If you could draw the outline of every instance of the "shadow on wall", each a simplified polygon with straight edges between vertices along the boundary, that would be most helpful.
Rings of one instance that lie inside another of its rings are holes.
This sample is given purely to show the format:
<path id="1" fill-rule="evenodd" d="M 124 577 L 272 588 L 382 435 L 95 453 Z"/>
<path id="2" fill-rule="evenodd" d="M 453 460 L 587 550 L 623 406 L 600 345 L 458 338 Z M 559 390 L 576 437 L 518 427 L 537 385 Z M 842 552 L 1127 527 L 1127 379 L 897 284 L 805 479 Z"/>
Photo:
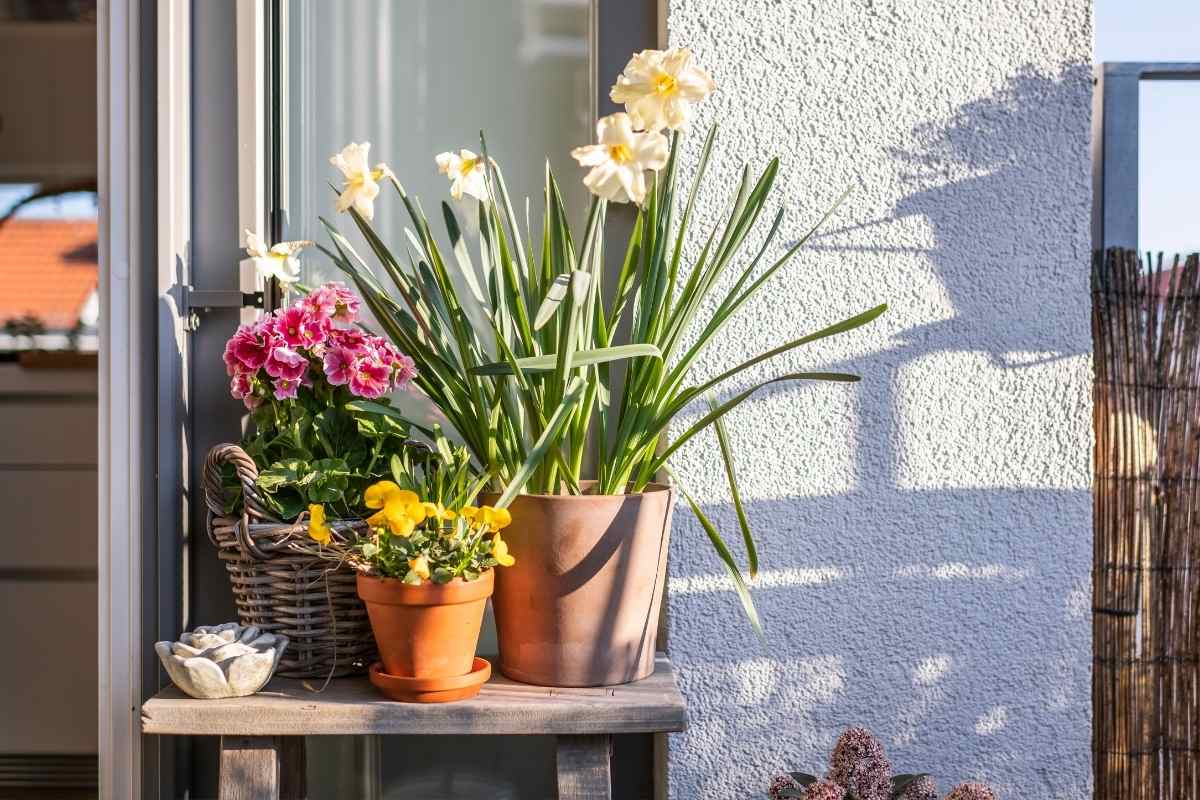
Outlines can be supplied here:
<path id="1" fill-rule="evenodd" d="M 824 366 L 864 375 L 853 392 L 854 484 L 848 491 L 751 503 L 750 516 L 767 568 L 754 595 L 768 627 L 769 650 L 757 646 L 699 526 L 686 513 L 677 516 L 669 610 L 669 642 L 690 707 L 691 729 L 673 739 L 672 797 L 738 798 L 764 795 L 767 778 L 781 768 L 823 770 L 835 736 L 847 725 L 862 723 L 877 731 L 899 771 L 931 771 L 944 792 L 961 779 L 984 779 L 1008 798 L 1090 798 L 1090 571 L 1091 557 L 1089 307 L 1086 205 L 1077 193 L 1090 191 L 1078 149 L 1088 141 L 1077 110 L 1090 94 L 1090 69 L 1073 65 L 1057 76 L 1022 71 L 993 95 L 965 104 L 947 121 L 919 126 L 907 140 L 915 146 L 890 152 L 904 195 L 884 219 L 828 232 L 813 246 L 817 251 L 879 253 L 883 264 L 909 253 L 943 290 L 944 319 L 925 321 L 902 308 L 913 293 L 901 276 L 878 270 L 879 296 L 901 299 L 892 309 L 908 327 L 874 354 Z M 896 228 L 913 215 L 927 221 L 930 239 L 917 248 Z M 730 505 L 706 507 L 724 531 L 737 531 Z"/>

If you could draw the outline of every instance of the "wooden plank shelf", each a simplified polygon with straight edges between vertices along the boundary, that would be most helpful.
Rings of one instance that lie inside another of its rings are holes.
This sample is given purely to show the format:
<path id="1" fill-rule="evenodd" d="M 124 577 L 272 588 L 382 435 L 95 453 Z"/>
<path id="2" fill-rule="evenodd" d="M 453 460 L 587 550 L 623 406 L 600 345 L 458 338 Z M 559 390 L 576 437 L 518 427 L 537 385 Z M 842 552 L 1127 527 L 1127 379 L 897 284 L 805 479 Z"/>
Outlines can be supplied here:
<path id="1" fill-rule="evenodd" d="M 475 699 L 445 704 L 410 704 L 385 700 L 365 677 L 333 679 L 322 693 L 313 692 L 298 680 L 274 679 L 256 696 L 218 700 L 195 700 L 172 686 L 153 696 L 141 708 L 142 733 L 159 735 L 213 735 L 222 737 L 222 797 L 282 798 L 303 796 L 304 735 L 441 735 L 454 734 L 519 735 L 534 734 L 558 736 L 559 798 L 609 798 L 609 764 L 612 734 L 678 732 L 686 728 L 686 706 L 676 684 L 673 668 L 664 654 L 658 654 L 654 674 L 640 682 L 610 687 L 556 688 L 521 684 L 495 673 Z M 309 686 L 320 686 L 324 681 L 310 679 Z"/>

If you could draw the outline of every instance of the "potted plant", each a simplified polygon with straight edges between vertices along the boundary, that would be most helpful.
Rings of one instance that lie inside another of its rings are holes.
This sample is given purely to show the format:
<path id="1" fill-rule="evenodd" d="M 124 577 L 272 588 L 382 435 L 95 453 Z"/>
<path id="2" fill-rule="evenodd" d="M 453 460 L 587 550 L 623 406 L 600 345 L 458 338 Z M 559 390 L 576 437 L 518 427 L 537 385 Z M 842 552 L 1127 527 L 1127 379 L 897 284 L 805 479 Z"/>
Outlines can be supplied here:
<path id="1" fill-rule="evenodd" d="M 831 754 L 829 769 L 824 778 L 801 772 L 781 773 L 773 778 L 768 788 L 769 800 L 785 800 L 792 798 L 803 800 L 937 800 L 938 792 L 935 780 L 929 774 L 894 774 L 881 742 L 867 728 L 853 727 L 844 731 L 838 739 Z M 944 800 L 995 800 L 994 794 L 986 785 L 979 783 L 964 783 L 955 787 Z"/>
<path id="2" fill-rule="evenodd" d="M 381 660 L 370 668 L 370 680 L 389 698 L 410 702 L 446 702 L 475 695 L 490 675 L 490 662 L 474 656 L 487 600 L 493 593 L 494 568 L 515 563 L 500 532 L 512 522 L 508 510 L 470 504 L 485 482 L 474 474 L 466 448 L 454 448 L 436 431 L 437 452 L 400 454 L 391 459 L 391 479 L 378 481 L 366 489 L 362 503 L 376 512 L 367 519 L 368 530 L 351 544 L 318 548 L 320 556 L 347 561 L 358 570 L 357 589 L 367 608 Z M 328 539 L 321 523 L 322 509 L 312 508 L 309 537 L 318 542 Z"/>
<path id="3" fill-rule="evenodd" d="M 390 459 L 411 449 L 408 427 L 391 415 L 348 408 L 352 401 L 370 399 L 381 409 L 389 409 L 387 394 L 408 387 L 414 364 L 388 341 L 365 332 L 358 324 L 359 300 L 346 286 L 334 282 L 303 293 L 295 302 L 235 331 L 223 353 L 233 395 L 249 410 L 249 428 L 239 445 L 221 444 L 210 451 L 204 473 L 211 536 L 228 571 L 242 624 L 290 636 L 291 642 L 278 671 L 288 677 L 326 677 L 364 670 L 375 650 L 365 612 L 356 595 L 355 574 L 348 566 L 330 565 L 316 555 L 299 553 L 291 546 L 309 525 L 304 516 L 319 508 L 325 545 L 353 541 L 371 511 L 360 504 L 365 488 L 390 474 Z M 251 255 L 277 270 L 291 262 L 302 243 L 282 243 L 267 251 L 251 236 Z"/>
<path id="4" fill-rule="evenodd" d="M 724 417 L 764 386 L 793 381 L 857 381 L 857 375 L 820 371 L 777 374 L 730 393 L 733 380 L 789 351 L 866 324 L 886 311 L 884 304 L 764 352 L 711 377 L 693 380 L 690 373 L 709 345 L 790 260 L 818 226 L 774 258 L 784 212 L 778 209 L 753 252 L 744 248 L 767 208 L 780 163 L 774 158 L 756 178 L 745 168 L 723 225 L 706 232 L 693 230 L 695 204 L 716 139 L 716 126 L 706 136 L 690 189 L 678 187 L 680 145 L 692 108 L 715 87 L 685 48 L 644 51 L 632 57 L 611 93 L 627 110 L 599 120 L 596 143 L 573 150 L 593 197 L 581 236 L 572 232 L 556 180 L 546 169 L 542 227 L 535 233 L 514 211 L 504 180 L 481 135 L 481 154 L 466 150 L 436 156 L 437 167 L 451 180 L 451 195 L 477 199 L 478 256 L 474 256 L 453 208 L 441 204 L 448 250 L 440 242 L 422 209 L 385 165 L 368 163 L 369 144 L 351 144 L 331 160 L 344 176 L 336 207 L 351 214 L 388 287 L 345 237 L 324 219 L 331 243 L 320 247 L 354 282 L 382 328 L 418 364 L 415 386 L 435 403 L 489 482 L 496 507 L 511 506 L 513 523 L 507 534 L 519 565 L 497 577 L 495 597 L 501 671 L 519 680 L 555 685 L 611 684 L 639 679 L 652 672 L 674 490 L 681 491 L 732 578 L 745 612 L 757 632 L 762 628 L 740 569 L 724 539 L 670 470 L 670 456 L 704 430 L 715 429 L 752 577 L 758 572 L 758 555 L 740 497 Z M 604 286 L 607 213 L 613 203 L 634 203 L 637 212 L 614 285 Z M 370 223 L 382 184 L 395 188 L 412 224 L 399 250 L 384 242 Z M 681 413 L 707 401 L 697 420 L 666 441 L 668 427 Z M 403 417 L 369 402 L 358 402 L 357 409 Z M 625 362 L 623 381 L 615 381 L 617 360 Z M 704 242 L 697 256 L 685 244 Z"/>

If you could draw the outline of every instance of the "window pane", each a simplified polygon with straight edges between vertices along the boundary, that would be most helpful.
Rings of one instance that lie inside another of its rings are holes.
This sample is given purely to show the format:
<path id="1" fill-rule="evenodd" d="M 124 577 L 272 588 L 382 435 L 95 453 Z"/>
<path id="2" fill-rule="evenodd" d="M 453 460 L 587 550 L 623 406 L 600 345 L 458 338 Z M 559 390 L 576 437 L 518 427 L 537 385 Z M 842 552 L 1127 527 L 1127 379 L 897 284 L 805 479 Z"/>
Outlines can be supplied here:
<path id="1" fill-rule="evenodd" d="M 449 198 L 449 181 L 436 170 L 436 154 L 466 148 L 479 153 L 479 129 L 486 130 L 489 154 L 501 165 L 518 218 L 524 218 L 524 198 L 529 197 L 531 225 L 540 230 L 545 158 L 549 158 L 576 226 L 582 229 L 588 200 L 570 149 L 592 141 L 592 96 L 589 62 L 590 0 L 343 0 L 285 0 L 282 9 L 281 155 L 280 198 L 285 214 L 284 238 L 328 241 L 317 216 L 332 220 L 356 243 L 361 241 L 350 218 L 336 213 L 331 185 L 342 178 L 328 160 L 350 142 L 371 142 L 370 163 L 387 162 L 410 195 L 418 197 L 436 233 L 443 230 L 439 203 L 450 202 L 470 236 L 475 227 L 476 201 Z M 509 798 L 549 796 L 553 786 L 553 751 L 543 737 L 386 737 L 377 742 L 310 740 L 310 797 Z M 401 258 L 406 250 L 404 228 L 412 226 L 398 197 L 386 185 L 376 204 L 375 227 Z M 302 257 L 304 283 L 343 278 L 323 255 L 312 249 Z M 495 652 L 495 637 L 486 623 L 480 652 Z M 352 750 L 361 769 L 346 770 L 346 758 L 325 755 Z"/>
<path id="2" fill-rule="evenodd" d="M 1163 252 L 1169 261 L 1176 254 L 1185 254 L 1200 250 L 1200 218 L 1196 214 L 1195 187 L 1200 184 L 1200 149 L 1196 145 L 1196 130 L 1200 120 L 1200 81 L 1143 81 L 1140 87 L 1138 147 L 1139 151 L 1138 192 L 1138 243 L 1141 251 Z"/>
<path id="3" fill-rule="evenodd" d="M 39 353 L 46 350 L 95 351 L 98 298 L 96 175 L 96 28 L 87 3 L 65 2 L 38 4 L 0 3 L 0 361 L 91 364 L 91 358 Z"/>
<path id="4" fill-rule="evenodd" d="M 435 229 L 441 230 L 439 202 L 450 201 L 470 230 L 476 210 L 475 200 L 451 201 L 448 180 L 438 173 L 433 157 L 440 152 L 465 148 L 479 152 L 479 130 L 486 131 L 489 154 L 501 164 L 518 216 L 523 216 L 524 197 L 530 198 L 532 225 L 539 225 L 545 157 L 549 157 L 578 225 L 582 225 L 587 202 L 570 149 L 591 140 L 588 34 L 589 4 L 584 0 L 423 0 L 401 3 L 373 0 L 334 3 L 294 0 L 285 3 L 286 62 L 283 202 L 287 214 L 286 239 L 323 239 L 317 216 L 336 217 L 331 183 L 341 179 L 328 160 L 348 142 L 371 142 L 371 163 L 387 162 L 410 194 L 418 196 Z M 386 241 L 400 247 L 407 216 L 391 189 L 385 189 L 377 206 L 375 223 Z M 305 283 L 333 277 L 333 266 L 319 254 L 305 257 Z M 348 217 L 336 221 L 344 230 L 354 227 Z"/>

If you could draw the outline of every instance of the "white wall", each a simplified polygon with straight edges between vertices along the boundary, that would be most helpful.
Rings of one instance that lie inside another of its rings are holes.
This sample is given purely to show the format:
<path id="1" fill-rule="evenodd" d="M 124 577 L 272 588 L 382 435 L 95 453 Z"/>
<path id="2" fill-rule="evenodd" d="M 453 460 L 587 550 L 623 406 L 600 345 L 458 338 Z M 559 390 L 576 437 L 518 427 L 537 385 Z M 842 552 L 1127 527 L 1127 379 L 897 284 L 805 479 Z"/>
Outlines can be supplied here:
<path id="1" fill-rule="evenodd" d="M 742 381 L 806 367 L 858 370 L 865 380 L 853 387 L 790 387 L 765 393 L 730 418 L 744 491 L 766 565 L 754 594 L 768 626 L 769 651 L 758 647 L 699 527 L 683 512 L 673 538 L 668 641 L 692 715 L 689 732 L 671 738 L 671 797 L 740 798 L 763 793 L 768 775 L 782 768 L 822 771 L 833 739 L 845 725 L 866 724 L 878 733 L 900 771 L 931 771 L 943 787 L 968 778 L 987 780 L 1006 798 L 1090 798 L 1090 688 L 1091 430 L 1088 266 L 1091 19 L 1089 0 L 668 0 L 669 42 L 694 48 L 720 84 L 687 142 L 693 166 L 704 129 L 718 119 L 723 131 L 702 200 L 702 222 L 714 224 L 741 163 L 783 158 L 775 199 L 788 209 L 780 246 L 796 239 L 848 183 L 858 187 L 827 230 L 732 327 L 697 371 L 707 374 L 885 300 L 893 310 L 870 328 L 782 359 Z M 731 537 L 736 529 L 714 443 L 710 439 L 689 445 L 673 463 Z"/>

